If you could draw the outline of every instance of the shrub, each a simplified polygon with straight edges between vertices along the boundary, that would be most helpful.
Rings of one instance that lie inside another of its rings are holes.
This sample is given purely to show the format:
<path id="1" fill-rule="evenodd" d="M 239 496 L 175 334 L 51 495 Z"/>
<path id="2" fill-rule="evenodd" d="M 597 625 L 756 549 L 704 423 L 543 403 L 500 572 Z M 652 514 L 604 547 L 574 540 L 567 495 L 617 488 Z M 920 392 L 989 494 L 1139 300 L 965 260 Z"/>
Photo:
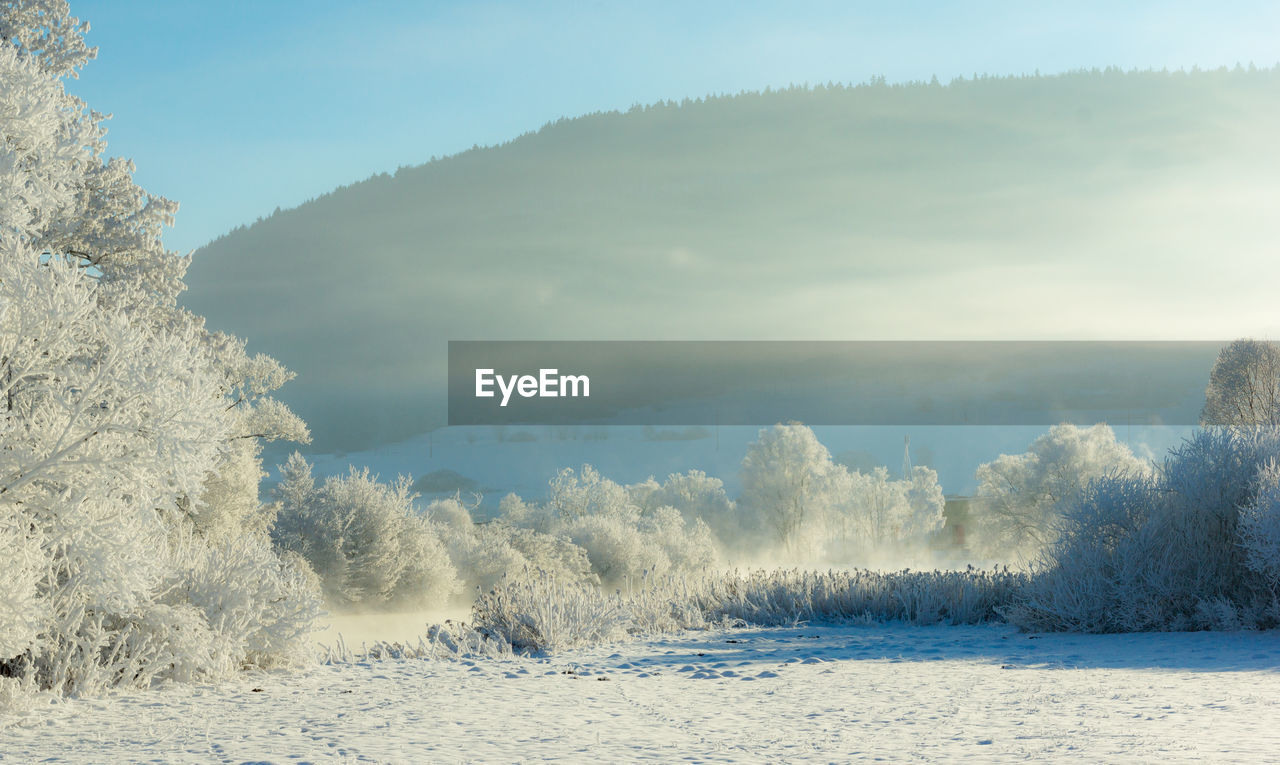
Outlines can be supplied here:
<path id="1" fill-rule="evenodd" d="M 1010 611 L 1011 620 L 1027 629 L 1103 632 L 1219 628 L 1227 625 L 1268 626 L 1275 621 L 1275 590 L 1267 584 L 1272 467 L 1280 449 L 1280 430 L 1260 429 L 1212 429 L 1199 431 L 1173 452 L 1155 476 L 1111 476 L 1095 480 L 1067 507 L 1058 539 L 1048 550 L 1022 599 Z"/>
<path id="2" fill-rule="evenodd" d="M 1059 424 L 1035 440 L 1026 453 L 1002 456 L 979 467 L 976 474 L 978 485 L 969 529 L 970 547 L 981 559 L 1032 560 L 1046 545 L 1053 543 L 1064 502 L 1072 502 L 1089 481 L 1109 474 L 1149 472 L 1146 463 L 1134 456 L 1127 446 L 1117 441 L 1112 430 L 1104 424 L 1083 428 L 1068 424 Z"/>
<path id="3" fill-rule="evenodd" d="M 542 505 L 530 504 L 513 495 L 505 497 L 499 508 L 502 522 L 564 540 L 585 551 L 593 572 L 604 584 L 615 585 L 647 576 L 684 575 L 696 573 L 713 564 L 717 558 L 716 543 L 707 525 L 700 518 L 688 523 L 678 510 L 670 507 L 645 508 L 635 502 L 627 489 L 601 475 L 588 464 L 577 471 L 565 468 L 551 480 L 548 501 Z"/>
<path id="4" fill-rule="evenodd" d="M 328 602 L 340 608 L 419 608 L 442 605 L 457 591 L 456 573 L 434 525 L 414 509 L 407 477 L 389 485 L 381 484 L 367 472 L 352 469 L 346 477 L 330 477 L 317 488 L 306 461 L 296 452 L 282 468 L 282 480 L 275 490 L 281 505 L 272 537 L 278 549 L 295 552 L 305 559 L 319 576 Z"/>
<path id="5" fill-rule="evenodd" d="M 1252 500 L 1242 508 L 1239 527 L 1241 543 L 1245 554 L 1245 565 L 1252 571 L 1262 576 L 1269 587 L 1280 591 L 1280 465 L 1273 461 L 1268 463 L 1259 473 L 1257 490 Z"/>
<path id="6" fill-rule="evenodd" d="M 470 513 L 457 497 L 432 502 L 424 512 L 436 525 L 466 595 L 491 589 L 506 573 L 527 569 L 542 572 L 565 581 L 592 583 L 598 582 L 598 578 L 593 572 L 586 551 L 566 539 L 527 528 L 517 527 L 502 519 L 478 524 L 473 522 Z"/>

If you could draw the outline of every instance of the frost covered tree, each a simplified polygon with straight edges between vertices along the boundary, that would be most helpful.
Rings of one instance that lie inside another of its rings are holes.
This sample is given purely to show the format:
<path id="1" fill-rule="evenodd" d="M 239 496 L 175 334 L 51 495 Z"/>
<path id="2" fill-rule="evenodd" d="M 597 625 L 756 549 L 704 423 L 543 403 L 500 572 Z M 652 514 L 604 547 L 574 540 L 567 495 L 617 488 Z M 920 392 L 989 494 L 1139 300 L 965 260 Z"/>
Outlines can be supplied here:
<path id="1" fill-rule="evenodd" d="M 974 511 L 971 517 L 971 544 L 975 553 L 990 558 L 1030 557 L 1055 538 L 1061 503 L 1071 499 L 1093 479 L 1109 474 L 1141 474 L 1149 471 L 1149 465 L 1135 456 L 1126 445 L 1117 441 L 1111 428 L 1102 423 L 1085 428 L 1061 423 L 1036 439 L 1024 454 L 1002 455 L 978 468 Z"/>
<path id="2" fill-rule="evenodd" d="M 567 468 L 560 471 L 549 482 L 549 494 L 545 509 L 553 517 L 562 521 L 571 521 L 590 516 L 638 516 L 640 510 L 624 487 L 606 478 L 590 465 L 584 465 L 577 471 Z"/>
<path id="3" fill-rule="evenodd" d="M 741 464 L 743 492 L 738 501 L 748 518 L 754 518 L 754 529 L 768 538 L 757 540 L 766 546 L 781 546 L 786 553 L 810 561 L 865 564 L 870 559 L 918 545 L 943 524 L 944 499 L 934 470 L 917 466 L 906 480 L 891 480 L 887 468 L 879 467 L 863 473 L 833 462 L 828 451 L 809 428 L 795 423 L 763 429 Z"/>
<path id="4" fill-rule="evenodd" d="M 1248 339 L 1240 339 L 1232 342 L 1221 350 L 1211 370 L 1201 417 L 1201 425 L 1245 427 L 1261 426 L 1274 427 L 1280 426 L 1280 349 L 1273 343 Z"/>
<path id="5" fill-rule="evenodd" d="M 879 467 L 867 473 L 851 471 L 837 465 L 832 488 L 833 511 L 828 515 L 830 528 L 826 536 L 827 557 L 851 562 L 923 544 L 931 533 L 943 527 L 945 499 L 934 470 L 916 465 L 907 480 L 891 480 L 887 468 Z"/>
<path id="6" fill-rule="evenodd" d="M 275 556 L 262 533 L 211 533 L 222 511 L 217 483 L 233 482 L 229 469 L 251 418 L 230 401 L 241 374 L 197 318 L 176 306 L 187 260 L 163 249 L 159 232 L 177 207 L 136 187 L 127 160 L 104 161 L 104 118 L 64 91 L 62 82 L 93 56 L 79 23 L 60 0 L 14 0 L 0 5 L 0 306 L 0 533 L 10 554 L 0 578 L 0 682 L 67 692 L 89 692 L 118 684 L 145 686 L 157 679 L 214 679 L 249 664 L 270 665 L 299 659 L 318 610 L 318 590 L 300 561 Z M 301 434 L 297 421 L 260 397 L 244 409 L 269 414 L 281 433 Z"/>
<path id="7" fill-rule="evenodd" d="M 0 621 L 20 626 L 18 641 L 3 640 L 2 674 L 27 678 L 38 686 L 64 692 L 87 692 L 122 682 L 144 686 L 156 678 L 188 680 L 217 678 L 248 663 L 271 664 L 297 657 L 317 607 L 304 571 L 282 561 L 251 536 L 217 541 L 194 536 L 189 514 L 229 444 L 233 425 L 197 331 L 189 325 L 163 330 L 135 318 L 119 303 L 102 304 L 97 296 L 105 288 L 61 257 L 42 260 L 24 244 L 9 240 L 0 252 L 0 357 L 6 364 L 0 383 L 0 508 L 4 526 L 19 537 L 10 575 L 20 578 L 26 604 L 16 615 L 0 606 Z M 252 580 L 242 580 L 216 561 L 254 572 Z"/>
<path id="8" fill-rule="evenodd" d="M 414 508 L 410 479 L 403 477 L 391 484 L 381 484 L 366 470 L 352 469 L 347 476 L 330 476 L 318 487 L 304 458 L 296 451 L 281 468 L 282 479 L 275 491 L 280 504 L 272 536 L 277 548 L 296 553 L 309 562 L 321 581 L 329 604 L 348 609 L 393 609 L 431 607 L 444 604 L 458 589 L 455 571 L 436 527 Z"/>
<path id="9" fill-rule="evenodd" d="M 773 540 L 790 554 L 810 554 L 815 541 L 807 531 L 823 528 L 832 505 L 839 473 L 828 451 L 818 440 L 810 428 L 796 422 L 762 429 L 757 440 L 749 446 L 741 466 L 742 492 L 738 501 L 759 529 L 767 529 Z"/>

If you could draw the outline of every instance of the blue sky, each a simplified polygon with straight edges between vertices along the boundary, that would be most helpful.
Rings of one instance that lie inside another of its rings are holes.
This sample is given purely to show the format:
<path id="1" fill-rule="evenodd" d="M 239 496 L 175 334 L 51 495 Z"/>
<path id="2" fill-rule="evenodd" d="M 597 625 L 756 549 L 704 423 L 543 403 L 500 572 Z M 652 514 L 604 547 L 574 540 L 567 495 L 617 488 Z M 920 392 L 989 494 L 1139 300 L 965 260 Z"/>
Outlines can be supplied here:
<path id="1" fill-rule="evenodd" d="M 234 227 L 371 174 L 511 138 L 556 118 L 662 100 L 807 82 L 860 82 L 879 74 L 892 81 L 992 74 L 1055 72 L 1081 67 L 1168 68 L 1280 63 L 1280 4 L 1268 2 L 1073 2 L 871 3 L 645 2 L 300 2 L 225 0 L 72 0 L 73 13 L 91 22 L 90 41 L 101 53 L 69 87 L 99 111 L 110 112 L 110 153 L 134 158 L 144 187 L 183 203 L 177 226 L 165 237 L 171 248 L 190 250 Z"/>

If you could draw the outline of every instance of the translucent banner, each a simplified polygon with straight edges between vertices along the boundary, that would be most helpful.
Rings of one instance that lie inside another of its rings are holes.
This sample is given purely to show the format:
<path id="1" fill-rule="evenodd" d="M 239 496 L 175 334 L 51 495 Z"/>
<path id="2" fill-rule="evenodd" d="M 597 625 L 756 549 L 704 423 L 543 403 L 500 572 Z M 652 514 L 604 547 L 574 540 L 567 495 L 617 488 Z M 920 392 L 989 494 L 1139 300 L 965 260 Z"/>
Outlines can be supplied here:
<path id="1" fill-rule="evenodd" d="M 1191 426 L 1198 421 L 1208 374 L 1222 342 L 1066 342 L 934 341 L 906 342 L 674 341 L 453 341 L 449 342 L 449 425 L 763 425 L 794 420 L 812 425 L 1047 425 L 1061 422 Z"/>

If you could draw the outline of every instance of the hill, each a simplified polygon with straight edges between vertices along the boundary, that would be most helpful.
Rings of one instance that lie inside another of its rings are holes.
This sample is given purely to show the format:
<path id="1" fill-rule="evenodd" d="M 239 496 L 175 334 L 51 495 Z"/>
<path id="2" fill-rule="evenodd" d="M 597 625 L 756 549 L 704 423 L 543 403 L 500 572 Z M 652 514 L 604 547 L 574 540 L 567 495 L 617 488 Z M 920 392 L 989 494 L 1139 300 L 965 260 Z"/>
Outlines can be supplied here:
<path id="1" fill-rule="evenodd" d="M 1054 76 L 961 79 L 949 84 L 822 86 L 667 103 L 558 121 L 500 146 L 476 149 L 345 187 L 226 235 L 196 253 L 185 304 L 300 373 L 283 395 L 311 424 L 318 451 L 363 449 L 442 425 L 445 342 L 450 339 L 685 339 L 1114 338 L 1209 339 L 1280 331 L 1273 305 L 1280 182 L 1280 71 L 1235 69 L 1204 72 L 1080 72 Z"/>

